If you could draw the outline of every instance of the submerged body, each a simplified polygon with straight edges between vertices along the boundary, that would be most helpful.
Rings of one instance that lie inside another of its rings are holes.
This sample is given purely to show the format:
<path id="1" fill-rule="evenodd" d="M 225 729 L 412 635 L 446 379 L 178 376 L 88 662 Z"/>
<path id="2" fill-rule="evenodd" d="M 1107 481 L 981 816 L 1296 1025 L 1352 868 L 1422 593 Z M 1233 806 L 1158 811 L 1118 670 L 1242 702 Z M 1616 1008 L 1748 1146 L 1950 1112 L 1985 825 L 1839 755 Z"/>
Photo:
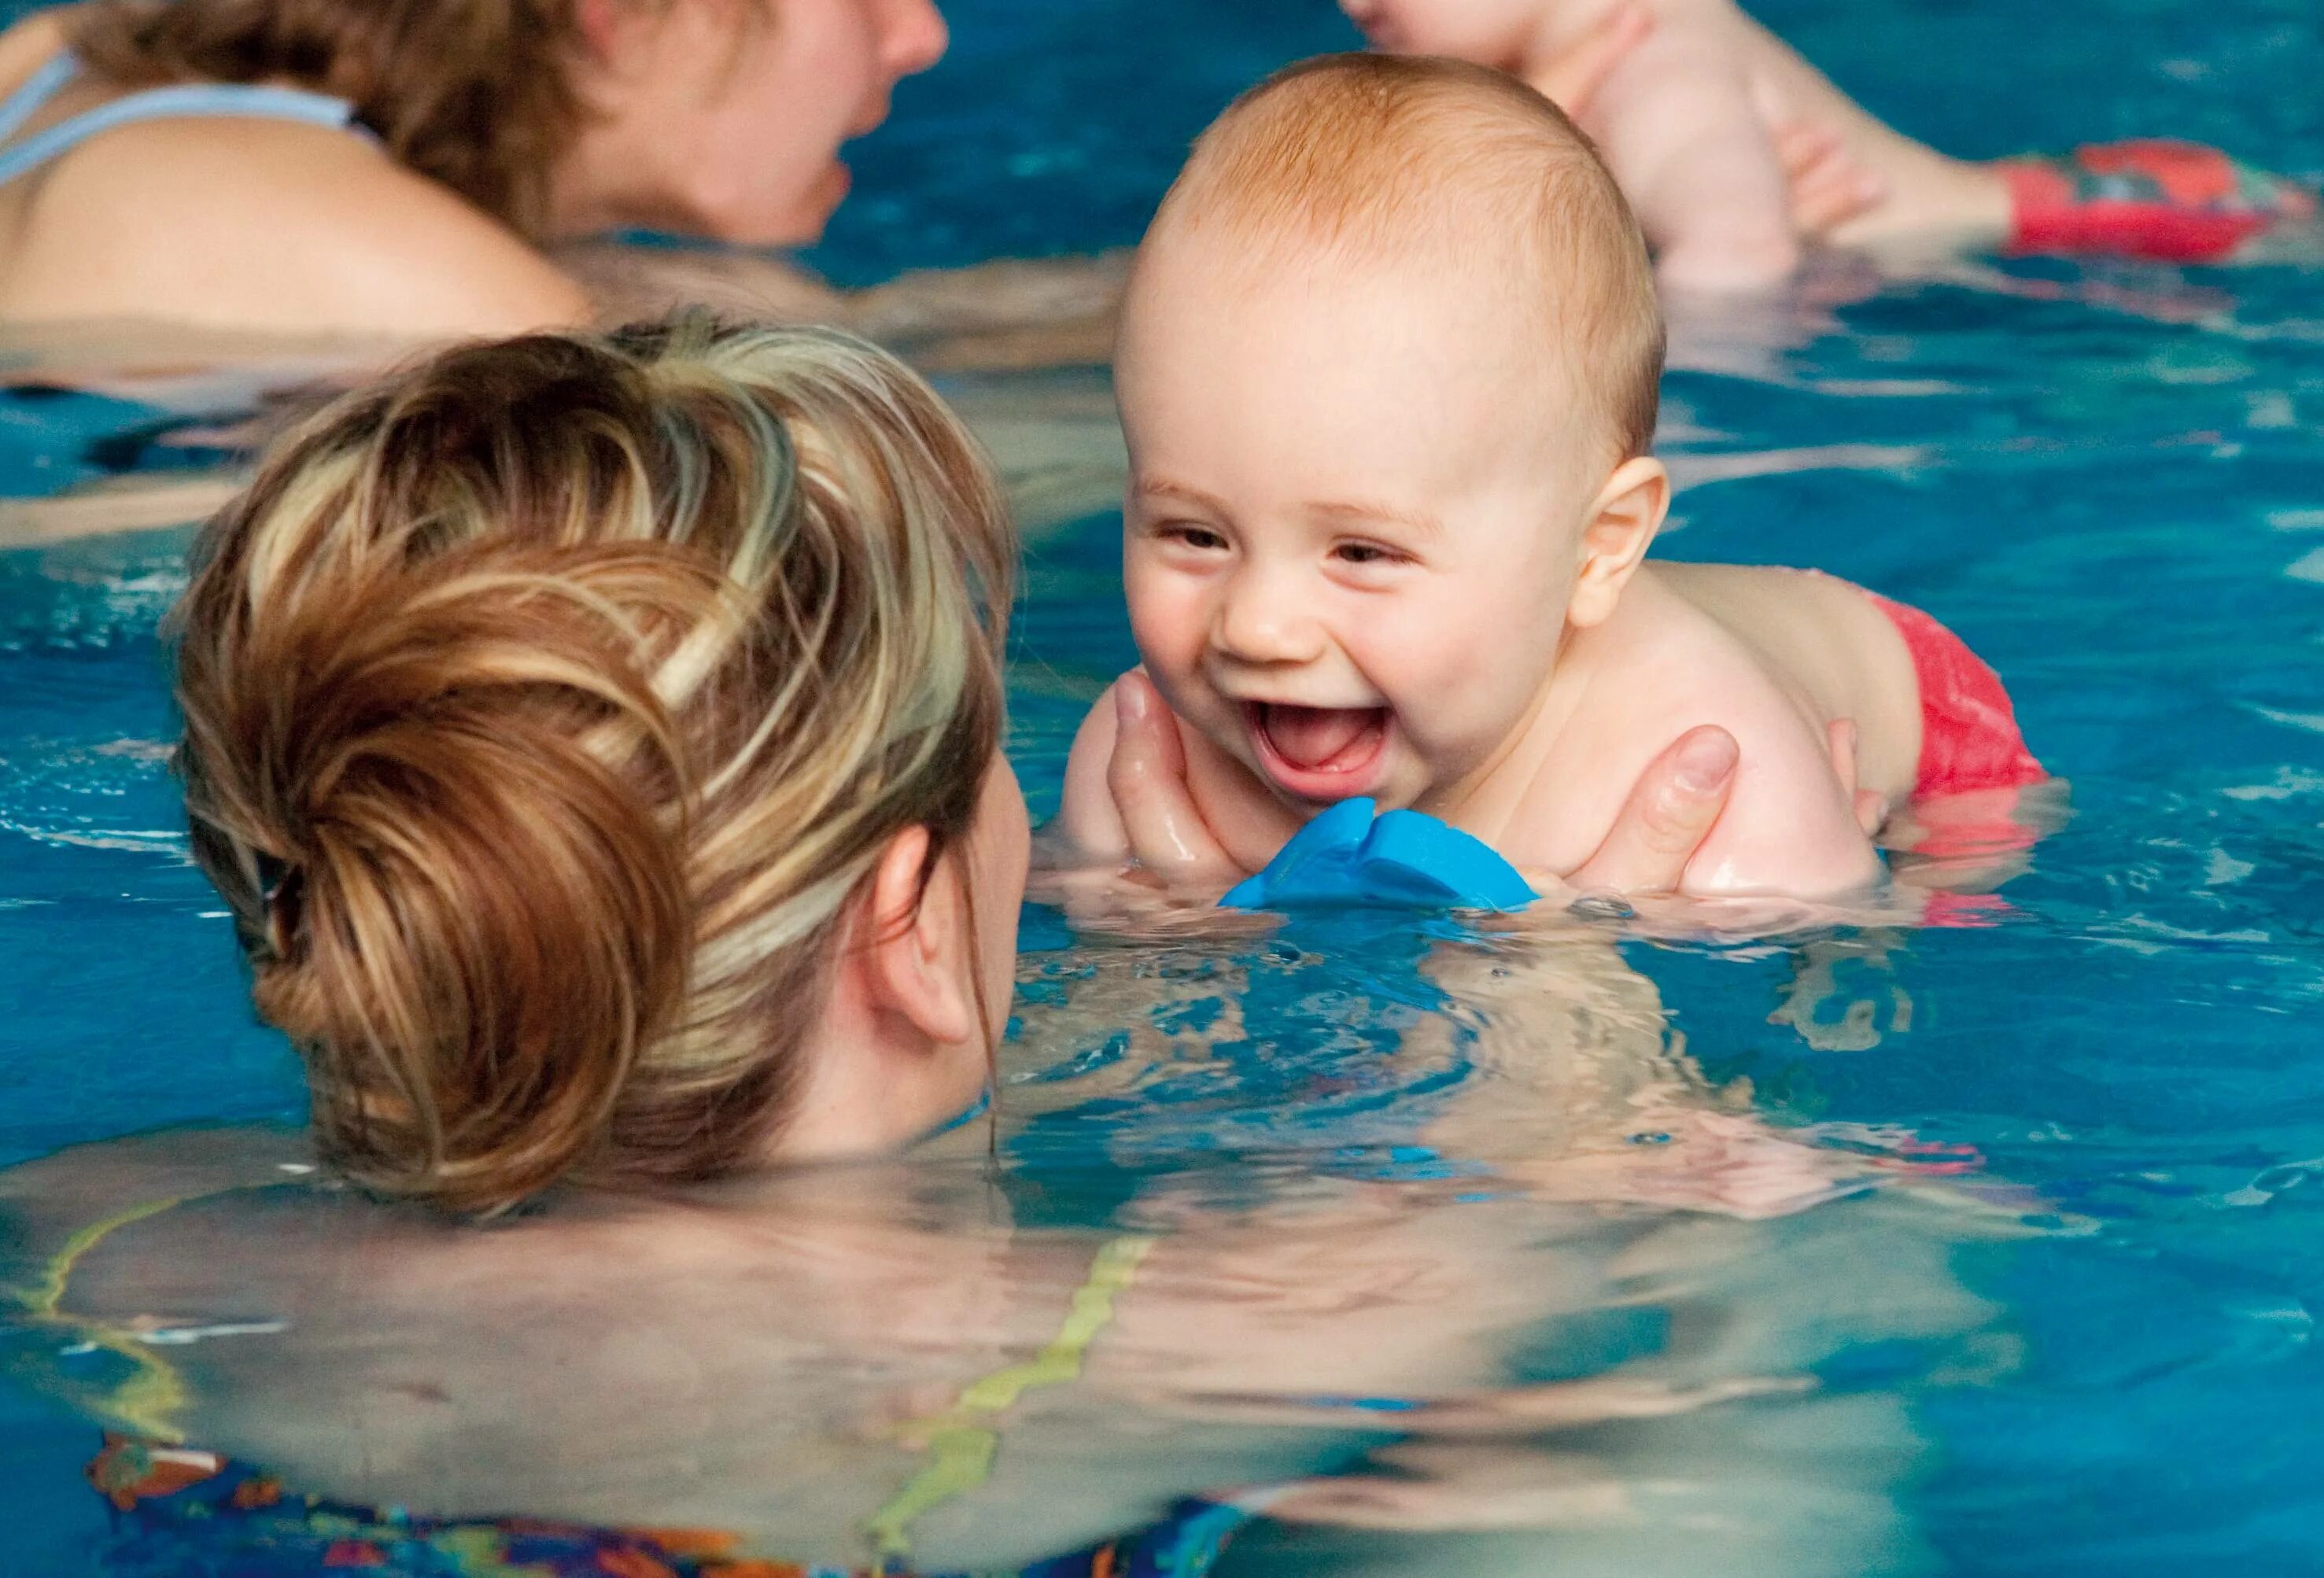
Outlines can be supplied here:
<path id="1" fill-rule="evenodd" d="M 1333 964 L 1225 943 L 1195 950 L 1235 978 L 1197 1076 L 1185 1056 L 1186 1012 L 1222 988 L 1216 971 L 1156 978 L 1153 948 L 1113 949 L 1056 1003 L 1028 1009 L 1026 1042 L 1003 1055 L 1010 1100 L 997 1172 L 965 1131 L 904 1160 L 783 1172 L 646 1198 L 579 1190 L 483 1231 L 370 1201 L 311 1173 L 300 1137 L 278 1130 L 175 1132 L 84 1148 L 0 1174 L 0 1333 L 37 1329 L 33 1383 L 135 1443 L 104 1453 L 91 1477 L 122 1509 L 123 1573 L 262 1564 L 363 1539 L 401 1566 L 452 1549 L 561 1573 L 612 1551 L 703 1578 L 752 1559 L 925 1572 L 1199 1573 L 1213 1539 L 1249 1517 L 1363 1528 L 1501 1530 L 1696 1566 L 1706 1522 L 1784 1571 L 1846 1571 L 1904 1527 L 1886 1491 L 1913 1434 L 1890 1399 L 1820 1394 L 1808 1379 L 1839 1331 L 1967 1333 L 1985 1316 L 1942 1270 L 1892 1236 L 1941 1219 L 1871 1186 L 1904 1169 L 1758 1121 L 1741 1089 L 1718 1090 L 1672 1042 L 1657 992 L 1594 933 L 1479 939 L 1419 952 L 1396 925 L 1341 934 Z M 1766 1488 L 1767 1408 L 1814 1437 L 1860 1448 L 1863 1475 L 1803 1460 L 1797 1479 L 1848 1490 L 1849 1560 L 1806 1561 L 1839 1531 Z M 1222 1201 L 1202 1180 L 1222 1150 L 1307 1159 Z M 1160 1519 L 1169 1526 L 1116 1559 L 1180 1546 L 1185 1565 L 1047 1564 Z M 1798 1277 L 1801 1253 L 1853 1259 L 1874 1223 L 1891 1236 L 1877 1278 Z M 1118 1145 L 1102 1183 L 1055 1145 L 1077 1130 Z M 1080 1051 L 1126 1029 L 1134 1045 L 1116 1064 L 1088 1064 Z M 1379 1040 L 1361 1054 L 1330 1040 L 1351 1026 Z M 1412 1023 L 1415 994 L 1453 1010 Z"/>
<path id="2" fill-rule="evenodd" d="M 1425 1184 L 1310 1186 L 1305 1198 L 1185 1223 L 1162 1236 L 1014 1225 L 978 1169 L 858 1167 L 697 1200 L 571 1209 L 488 1233 L 464 1232 L 294 1180 L 216 1195 L 121 1227 L 85 1258 L 69 1291 L 75 1333 L 167 1332 L 151 1350 L 184 1389 L 168 1435 L 97 1439 L 108 1399 L 78 1394 L 70 1361 L 28 1377 L 89 1414 L 92 1492 L 115 1503 L 106 1572 L 309 1573 L 372 1546 L 374 1568 L 435 1573 L 658 1572 L 742 1578 L 783 1562 L 841 1572 L 1202 1573 L 1222 1538 L 1261 1514 L 1283 1526 L 1499 1531 L 1506 1537 L 1699 1563 L 1701 1528 L 1643 1512 L 1681 1505 L 1786 1571 L 1848 1571 L 1813 1561 L 1836 1540 L 1856 1563 L 1911 1532 L 1892 1482 L 1919 1443 L 1892 1398 L 1818 1394 L 1808 1379 L 1840 1330 L 1966 1338 L 1990 1315 L 1943 1272 L 1944 1213 L 1875 1198 L 1775 1223 L 1519 1200 L 1457 1204 Z M 1845 1441 L 1861 1472 L 1786 1453 L 1784 1476 L 1846 1503 L 1848 1518 L 1805 1519 L 1765 1485 L 1771 1416 L 1816 1441 Z M 1674 1334 L 1628 1361 L 1591 1350 L 1592 1324 L 1640 1306 L 1673 1316 Z M 952 1461 L 937 1432 L 965 1407 L 991 1455 L 939 1497 L 923 1488 Z M 1878 1241 L 1880 1274 L 1832 1287 L 1769 1269 L 1864 1257 Z M 1535 1380 L 1544 1347 L 1573 1357 L 1566 1376 Z M 1038 1369 L 1004 1409 L 974 1401 Z"/>

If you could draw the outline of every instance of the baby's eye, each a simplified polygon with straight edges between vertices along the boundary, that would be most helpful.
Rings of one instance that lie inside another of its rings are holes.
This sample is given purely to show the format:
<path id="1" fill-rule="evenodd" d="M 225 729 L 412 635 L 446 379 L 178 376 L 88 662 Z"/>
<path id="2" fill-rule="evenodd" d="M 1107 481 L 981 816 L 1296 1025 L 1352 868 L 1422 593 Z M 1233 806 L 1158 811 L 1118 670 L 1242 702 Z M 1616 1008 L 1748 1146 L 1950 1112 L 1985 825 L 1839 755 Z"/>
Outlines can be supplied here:
<path id="1" fill-rule="evenodd" d="M 1336 546 L 1333 550 L 1334 556 L 1344 563 L 1361 566 L 1379 566 L 1398 561 L 1404 557 L 1397 551 L 1378 544 L 1362 542 L 1347 542 Z"/>
<path id="2" fill-rule="evenodd" d="M 1207 527 L 1184 522 L 1166 522 L 1155 528 L 1156 534 L 1163 540 L 1200 551 L 1219 551 L 1229 546 L 1223 535 Z"/>

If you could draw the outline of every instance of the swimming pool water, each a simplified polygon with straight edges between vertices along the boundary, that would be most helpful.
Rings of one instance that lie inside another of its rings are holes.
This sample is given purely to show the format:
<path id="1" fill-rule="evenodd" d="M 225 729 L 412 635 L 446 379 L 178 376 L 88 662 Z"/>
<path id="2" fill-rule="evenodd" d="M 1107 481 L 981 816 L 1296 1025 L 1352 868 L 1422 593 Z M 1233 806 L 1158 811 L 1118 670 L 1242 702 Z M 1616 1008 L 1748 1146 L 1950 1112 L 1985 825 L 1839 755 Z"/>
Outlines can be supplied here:
<path id="1" fill-rule="evenodd" d="M 1183 1458 L 1191 1490 L 1300 1474 L 1362 1474 L 1370 1507 L 1450 1527 L 1393 1534 L 1262 1521 L 1231 1546 L 1222 1572 L 2312 1572 L 2324 1564 L 2324 1498 L 2311 1463 L 2324 1383 L 2313 1328 L 2324 1270 L 2324 263 L 2227 271 L 2007 263 L 1884 284 L 1828 269 L 1785 300 L 1683 328 L 1665 442 L 1688 488 L 1665 550 L 1677 557 L 1816 565 L 1930 608 L 2008 678 L 2034 749 L 2072 782 L 2073 817 L 1974 927 L 1824 933 L 1779 943 L 1625 940 L 1621 973 L 1588 937 L 1459 945 L 1425 973 L 1395 936 L 1305 931 L 1270 939 L 1093 940 L 1031 911 L 1001 1169 L 1012 1221 L 1080 1243 L 1127 1226 L 1185 1239 L 1191 1266 L 1161 1285 L 1208 1313 L 1262 1288 L 1287 1310 L 1231 1382 L 1193 1315 L 1148 1345 L 1211 1376 L 1074 1425 L 1083 1478 L 1148 1508 Z M 158 621 L 180 581 L 182 531 L 0 549 L 0 1163 L 168 1122 L 295 1117 L 297 1073 L 277 1041 L 250 1024 L 225 921 L 182 853 Z M 1351 37 L 1321 4 L 954 4 L 954 52 L 856 158 L 857 194 L 816 259 L 837 276 L 1129 244 L 1189 137 L 1226 97 L 1277 62 Z M 2323 32 L 2309 0 L 2133 0 L 2033 9 L 2000 0 L 1785 0 L 1757 9 L 1878 112 L 1965 154 L 2164 131 L 2209 137 L 2279 169 L 2324 172 Z M 1382 1428 L 1380 1413 L 1270 1395 L 1265 1355 L 1348 1344 L 1410 1376 L 1394 1330 L 1347 1324 L 1369 1298 L 1448 1352 L 1492 1326 L 1513 1387 L 1600 1375 L 1644 1354 L 1688 1381 L 1814 1377 L 1815 1391 L 1717 1404 L 1689 1418 L 1582 1430 Z M 1130 656 L 1119 617 L 1114 517 L 1096 515 L 1034 545 L 1019 635 L 1012 752 L 1045 810 L 1082 703 Z M 0 1380 L 0 1573 L 94 1573 L 107 1522 L 78 1478 L 95 1431 L 40 1389 Z M 1678 1066 L 1683 1103 L 1743 1124 L 1692 1182 L 1730 1203 L 1802 1170 L 1788 1134 L 1850 1178 L 1865 1165 L 1890 1182 L 1769 1223 L 1736 1222 L 1687 1193 L 1645 1201 L 1629 1158 L 1577 1185 L 1560 1150 L 1695 1143 L 1637 1095 Z M 0 489 L 18 498 L 190 461 L 134 401 L 22 393 L 0 402 Z M 1353 1213 L 1379 1277 L 1356 1291 L 1310 1242 L 1302 1211 Z M 830 1401 L 811 1353 L 756 1373 L 770 1398 Z M 1583 1482 L 1624 1492 L 1623 1517 L 1544 1486 Z M 996 1486 L 996 1526 L 1038 1490 Z"/>

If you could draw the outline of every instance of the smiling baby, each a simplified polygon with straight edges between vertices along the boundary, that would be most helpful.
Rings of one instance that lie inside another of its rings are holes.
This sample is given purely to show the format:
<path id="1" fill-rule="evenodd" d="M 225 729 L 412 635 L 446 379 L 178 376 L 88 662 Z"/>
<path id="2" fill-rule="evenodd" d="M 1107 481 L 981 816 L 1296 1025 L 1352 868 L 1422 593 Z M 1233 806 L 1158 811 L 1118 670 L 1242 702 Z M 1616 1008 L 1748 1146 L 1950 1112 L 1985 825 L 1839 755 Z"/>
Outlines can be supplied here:
<path id="1" fill-rule="evenodd" d="M 1563 874 L 1595 850 L 1648 762 L 1694 724 L 1722 724 L 1742 757 L 1728 807 L 1688 868 L 1686 891 L 1840 894 L 1876 883 L 1883 869 L 1866 829 L 1912 797 L 2039 780 L 1994 674 L 1932 618 L 1812 571 L 1642 563 L 1668 506 L 1671 484 L 1651 450 L 1665 335 L 1639 227 L 1594 149 L 1548 101 L 1508 76 L 1446 60 L 1346 55 L 1292 66 L 1240 100 L 1205 134 L 1163 203 L 1136 260 L 1117 351 L 1117 385 L 1132 469 L 1125 512 L 1125 594 L 1144 669 L 1180 725 L 1192 797 L 1228 854 L 1256 870 L 1308 818 L 1353 795 L 1431 813 L 1487 841 L 1523 869 Z M 1094 707 L 1074 744 L 1057 830 L 1091 860 L 1120 858 L 1127 846 L 1105 775 L 1118 720 L 1111 696 Z"/>

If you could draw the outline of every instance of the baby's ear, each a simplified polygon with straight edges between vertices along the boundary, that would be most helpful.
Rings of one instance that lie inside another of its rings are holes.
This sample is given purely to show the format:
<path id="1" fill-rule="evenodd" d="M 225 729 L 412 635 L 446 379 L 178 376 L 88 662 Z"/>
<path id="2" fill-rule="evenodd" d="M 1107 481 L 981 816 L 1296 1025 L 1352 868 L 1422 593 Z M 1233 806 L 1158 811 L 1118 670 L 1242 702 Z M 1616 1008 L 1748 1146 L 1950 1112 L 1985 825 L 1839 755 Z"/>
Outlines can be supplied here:
<path id="1" fill-rule="evenodd" d="M 1584 523 L 1577 577 L 1566 615 L 1568 623 L 1585 628 L 1600 624 L 1611 615 L 1625 586 L 1643 559 L 1667 512 L 1670 496 L 1669 476 L 1660 462 L 1647 456 L 1627 460 L 1611 474 L 1592 502 Z"/>

